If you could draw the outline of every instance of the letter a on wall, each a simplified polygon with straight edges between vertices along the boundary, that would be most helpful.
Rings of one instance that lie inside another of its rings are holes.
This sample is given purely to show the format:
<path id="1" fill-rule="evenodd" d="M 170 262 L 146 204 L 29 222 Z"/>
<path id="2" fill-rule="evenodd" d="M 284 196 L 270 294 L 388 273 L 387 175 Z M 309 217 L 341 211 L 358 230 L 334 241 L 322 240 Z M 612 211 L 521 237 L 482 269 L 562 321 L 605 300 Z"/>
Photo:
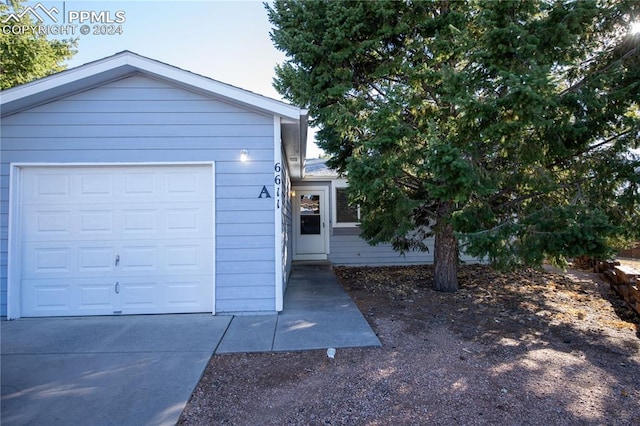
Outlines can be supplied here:
<path id="1" fill-rule="evenodd" d="M 267 186 L 263 186 L 263 187 L 260 193 L 258 198 L 267 198 L 271 198 L 271 196 L 266 187 Z M 263 196 L 264 194 L 264 197 Z"/>

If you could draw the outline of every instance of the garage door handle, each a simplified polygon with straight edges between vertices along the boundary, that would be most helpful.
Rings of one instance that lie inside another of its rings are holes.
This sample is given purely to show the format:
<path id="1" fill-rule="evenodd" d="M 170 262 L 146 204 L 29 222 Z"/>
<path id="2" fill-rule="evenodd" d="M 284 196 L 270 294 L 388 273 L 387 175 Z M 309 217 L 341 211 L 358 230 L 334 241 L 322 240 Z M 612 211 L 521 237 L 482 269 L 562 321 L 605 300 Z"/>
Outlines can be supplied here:
<path id="1" fill-rule="evenodd" d="M 120 289 L 119 282 L 116 282 L 115 286 L 115 290 L 116 294 L 119 294 Z"/>
<path id="2" fill-rule="evenodd" d="M 116 255 L 115 260 L 115 266 L 118 266 L 120 259 L 119 255 Z"/>

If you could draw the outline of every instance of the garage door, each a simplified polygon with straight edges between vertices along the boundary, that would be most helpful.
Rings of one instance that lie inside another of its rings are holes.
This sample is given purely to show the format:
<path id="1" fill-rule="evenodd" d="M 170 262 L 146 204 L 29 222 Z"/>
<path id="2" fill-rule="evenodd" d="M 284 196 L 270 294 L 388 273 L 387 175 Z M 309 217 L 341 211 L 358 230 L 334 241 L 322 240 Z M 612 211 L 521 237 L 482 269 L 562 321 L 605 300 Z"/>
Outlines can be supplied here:
<path id="1" fill-rule="evenodd" d="M 20 181 L 21 223 L 21 316 L 56 316 L 209 312 L 213 309 L 213 171 L 210 165 L 145 166 L 30 167 L 23 168 Z"/>

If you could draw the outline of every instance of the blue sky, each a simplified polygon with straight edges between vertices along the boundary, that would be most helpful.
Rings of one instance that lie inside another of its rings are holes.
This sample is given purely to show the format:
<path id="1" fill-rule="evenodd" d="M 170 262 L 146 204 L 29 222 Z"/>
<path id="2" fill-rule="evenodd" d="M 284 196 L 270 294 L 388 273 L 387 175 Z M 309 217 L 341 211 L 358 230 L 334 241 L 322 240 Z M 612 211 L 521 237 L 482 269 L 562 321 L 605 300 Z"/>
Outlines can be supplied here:
<path id="1" fill-rule="evenodd" d="M 268 35 L 271 27 L 267 17 L 267 12 L 261 1 L 248 0 L 154 1 L 141 0 L 131 1 L 56 1 L 40 0 L 47 9 L 54 6 L 63 11 L 108 11 L 114 18 L 117 11 L 123 11 L 126 20 L 121 25 L 122 34 L 104 35 L 79 35 L 78 52 L 69 63 L 70 68 L 127 50 L 239 87 L 276 99 L 283 99 L 271 85 L 275 75 L 274 67 L 285 60 L 285 55 L 274 47 Z M 308 145 L 308 157 L 316 157 L 320 152 L 312 142 Z M 34 5 L 38 2 L 28 1 L 27 5 Z M 311 139 L 314 132 L 310 132 Z"/>
<path id="2" fill-rule="evenodd" d="M 127 1 L 93 0 L 87 1 L 65 0 L 39 0 L 45 7 L 68 11 L 110 12 L 112 17 L 118 11 L 124 12 L 125 20 L 121 25 L 122 35 L 79 35 L 78 52 L 68 64 L 73 67 L 127 50 L 276 99 L 282 99 L 272 86 L 275 65 L 284 61 L 285 55 L 274 47 L 268 35 L 271 27 L 267 17 L 267 12 L 261 1 L 249 0 L 207 0 L 187 1 L 165 0 L 137 0 Z M 321 152 L 312 141 L 315 131 L 309 131 L 308 158 L 317 157 Z M 640 24 L 636 23 L 633 31 L 640 31 Z M 38 1 L 27 1 L 27 5 L 36 5 Z"/>

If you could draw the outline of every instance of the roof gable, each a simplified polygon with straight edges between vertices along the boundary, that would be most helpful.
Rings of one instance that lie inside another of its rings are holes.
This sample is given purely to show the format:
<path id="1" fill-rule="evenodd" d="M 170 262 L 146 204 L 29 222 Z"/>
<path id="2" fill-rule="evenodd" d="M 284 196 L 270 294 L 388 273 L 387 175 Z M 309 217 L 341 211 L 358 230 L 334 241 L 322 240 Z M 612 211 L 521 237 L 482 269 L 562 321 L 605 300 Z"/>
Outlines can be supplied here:
<path id="1" fill-rule="evenodd" d="M 223 98 L 232 103 L 239 104 L 293 120 L 299 120 L 301 115 L 305 115 L 306 111 L 286 103 L 273 99 L 197 74 L 127 51 L 55 74 L 35 81 L 0 92 L 0 102 L 3 116 L 64 96 L 117 80 L 132 74 L 137 73 L 164 80 L 193 91 L 219 98 Z"/>
<path id="2" fill-rule="evenodd" d="M 0 92 L 0 115 L 4 117 L 46 103 L 136 74 L 147 76 L 236 106 L 279 117 L 282 142 L 291 171 L 292 178 L 302 177 L 304 173 L 303 165 L 306 152 L 307 124 L 307 110 L 230 85 L 186 70 L 127 51 L 123 52 L 22 85 Z"/>

